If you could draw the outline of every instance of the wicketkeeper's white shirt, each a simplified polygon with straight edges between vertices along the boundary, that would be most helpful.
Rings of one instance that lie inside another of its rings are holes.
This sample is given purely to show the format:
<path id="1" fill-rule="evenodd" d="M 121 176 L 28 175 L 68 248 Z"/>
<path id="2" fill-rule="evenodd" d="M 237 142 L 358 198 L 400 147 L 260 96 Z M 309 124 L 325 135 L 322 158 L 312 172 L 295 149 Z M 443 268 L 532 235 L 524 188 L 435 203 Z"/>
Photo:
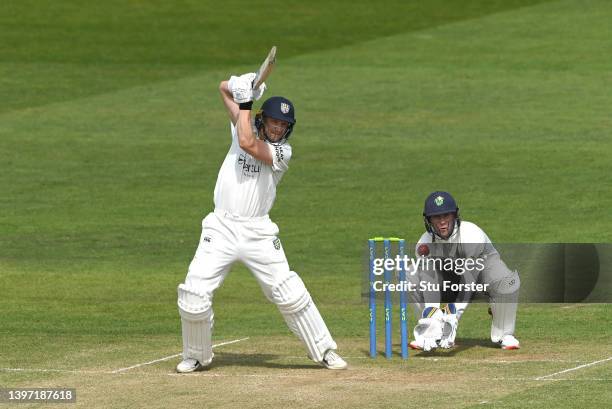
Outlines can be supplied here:
<path id="1" fill-rule="evenodd" d="M 288 165 L 292 152 L 291 146 L 286 142 L 281 145 L 273 145 L 266 142 L 271 151 L 273 160 L 272 166 L 254 158 L 239 147 L 237 131 L 235 125 L 231 124 L 232 143 L 218 174 L 214 194 L 215 210 L 227 212 L 233 215 L 243 217 L 257 217 L 266 216 L 272 208 L 276 195 L 276 187 L 284 174 L 288 169 Z"/>
<path id="2" fill-rule="evenodd" d="M 445 240 L 438 238 L 434 241 L 437 243 L 454 244 L 472 244 L 472 246 L 468 246 L 467 249 L 470 254 L 460 254 L 459 257 L 480 257 L 484 255 L 494 254 L 498 253 L 487 234 L 477 225 L 468 221 L 462 221 L 460 224 L 459 229 L 455 228 L 453 232 L 449 238 Z M 418 254 L 418 249 L 419 245 L 432 243 L 432 235 L 426 231 L 420 238 L 415 248 L 415 254 Z"/>

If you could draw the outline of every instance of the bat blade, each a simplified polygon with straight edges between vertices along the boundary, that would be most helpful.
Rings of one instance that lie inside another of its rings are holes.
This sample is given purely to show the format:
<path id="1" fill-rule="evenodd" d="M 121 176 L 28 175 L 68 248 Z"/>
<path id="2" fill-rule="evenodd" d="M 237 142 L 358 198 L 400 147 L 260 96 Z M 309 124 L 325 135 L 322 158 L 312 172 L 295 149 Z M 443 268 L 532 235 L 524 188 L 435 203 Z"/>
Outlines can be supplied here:
<path id="1" fill-rule="evenodd" d="M 271 72 L 274 67 L 276 60 L 276 46 L 273 46 L 270 51 L 266 58 L 261 65 L 258 71 L 257 71 L 255 79 L 253 81 L 252 88 L 256 89 L 267 79 Z"/>

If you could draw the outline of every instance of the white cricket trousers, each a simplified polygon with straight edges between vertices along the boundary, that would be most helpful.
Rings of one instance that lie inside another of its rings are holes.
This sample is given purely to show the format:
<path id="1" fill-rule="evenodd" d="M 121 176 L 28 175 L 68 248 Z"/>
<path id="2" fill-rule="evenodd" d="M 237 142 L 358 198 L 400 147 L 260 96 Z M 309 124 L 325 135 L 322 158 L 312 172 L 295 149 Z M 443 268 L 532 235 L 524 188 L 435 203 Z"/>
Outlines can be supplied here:
<path id="1" fill-rule="evenodd" d="M 232 215 L 220 210 L 215 210 L 202 220 L 202 232 L 199 244 L 184 283 L 212 301 L 214 291 L 221 285 L 235 261 L 241 261 L 252 272 L 267 298 L 277 305 L 289 327 L 306 345 L 310 358 L 321 363 L 327 350 L 337 348 L 319 312 L 299 276 L 290 269 L 283 248 L 277 236 L 279 231 L 278 227 L 268 216 L 247 218 Z"/>

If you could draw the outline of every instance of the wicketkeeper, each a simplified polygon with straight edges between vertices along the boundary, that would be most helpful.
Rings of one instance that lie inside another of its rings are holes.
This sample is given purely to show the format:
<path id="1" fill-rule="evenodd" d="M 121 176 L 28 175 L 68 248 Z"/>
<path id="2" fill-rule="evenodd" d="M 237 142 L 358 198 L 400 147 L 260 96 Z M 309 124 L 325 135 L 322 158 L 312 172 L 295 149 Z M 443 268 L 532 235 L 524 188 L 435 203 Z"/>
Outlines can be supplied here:
<path id="1" fill-rule="evenodd" d="M 182 373 L 196 371 L 211 364 L 213 357 L 211 337 L 213 325 L 213 293 L 222 283 L 234 262 L 239 261 L 245 264 L 255 277 L 268 300 L 276 304 L 289 327 L 305 344 L 310 358 L 330 369 L 345 369 L 348 364 L 334 351 L 338 348 L 300 277 L 290 269 L 278 235 L 278 228 L 268 215 L 276 197 L 276 187 L 287 169 L 293 151 L 288 141 L 296 122 L 294 106 L 288 99 L 276 96 L 265 101 L 253 121 L 251 114 L 253 102 L 261 97 L 265 89 L 265 83 L 253 91 L 252 84 L 256 74 L 250 73 L 220 83 L 219 90 L 231 123 L 231 145 L 219 172 L 214 193 L 214 210 L 203 219 L 201 238 L 184 283 L 178 286 L 178 305 L 182 323 L 183 359 L 177 366 L 177 371 Z"/>
<path id="2" fill-rule="evenodd" d="M 430 194 L 425 201 L 423 214 L 426 231 L 420 238 L 416 247 L 416 255 L 432 260 L 456 262 L 453 272 L 441 267 L 448 264 L 432 264 L 435 268 L 420 268 L 409 280 L 418 283 L 441 283 L 446 282 L 467 287 L 474 284 L 486 285 L 486 293 L 489 297 L 492 319 L 490 339 L 504 350 L 517 349 L 521 346 L 514 335 L 520 283 L 518 272 L 509 269 L 503 261 L 487 235 L 476 224 L 461 220 L 458 207 L 453 197 L 447 192 L 437 191 Z M 410 292 L 409 295 L 419 321 L 414 330 L 415 340 L 410 343 L 411 348 L 429 351 L 438 347 L 449 348 L 454 346 L 459 321 L 468 305 L 473 294 L 471 290 L 454 292 L 430 291 Z M 440 309 L 441 301 L 448 301 L 447 307 Z M 462 266 L 460 275 L 457 268 L 458 264 Z M 451 301 L 444 298 L 452 297 Z M 464 268 L 468 263 L 470 268 Z M 457 263 L 461 259 L 461 264 Z"/>

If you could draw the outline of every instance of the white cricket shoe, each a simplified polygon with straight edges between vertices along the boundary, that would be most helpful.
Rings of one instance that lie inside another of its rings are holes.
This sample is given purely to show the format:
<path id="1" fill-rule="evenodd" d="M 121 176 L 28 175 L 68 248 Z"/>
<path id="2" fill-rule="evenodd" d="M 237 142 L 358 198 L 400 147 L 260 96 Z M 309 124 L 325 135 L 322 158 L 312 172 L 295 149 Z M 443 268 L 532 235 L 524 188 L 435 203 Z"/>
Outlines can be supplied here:
<path id="1" fill-rule="evenodd" d="M 188 373 L 192 372 L 199 371 L 205 368 L 205 366 L 201 364 L 198 360 L 190 358 L 182 360 L 177 366 L 175 370 L 179 373 Z"/>
<path id="2" fill-rule="evenodd" d="M 323 367 L 324 365 L 327 369 L 336 370 L 345 370 L 348 366 L 347 362 L 342 359 L 335 351 L 330 349 L 325 354 L 322 363 Z"/>
<path id="3" fill-rule="evenodd" d="M 499 343 L 500 344 L 502 349 L 505 350 L 511 350 L 520 349 L 520 344 L 518 340 L 512 335 L 504 335 Z"/>

